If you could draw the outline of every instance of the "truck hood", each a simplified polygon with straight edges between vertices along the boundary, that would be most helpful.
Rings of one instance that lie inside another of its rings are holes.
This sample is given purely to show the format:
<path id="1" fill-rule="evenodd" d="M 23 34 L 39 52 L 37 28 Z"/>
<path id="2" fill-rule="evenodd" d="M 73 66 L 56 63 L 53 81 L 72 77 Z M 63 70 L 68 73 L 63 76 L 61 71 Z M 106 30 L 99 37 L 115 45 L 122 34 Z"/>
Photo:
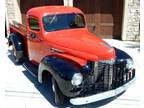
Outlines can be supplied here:
<path id="1" fill-rule="evenodd" d="M 112 47 L 107 43 L 101 39 L 97 37 L 91 33 L 84 29 L 75 30 L 77 29 L 73 30 L 64 30 L 52 32 L 49 32 L 46 37 L 47 41 L 51 44 L 51 47 L 62 53 L 63 53 L 77 57 L 87 60 L 94 61 L 103 60 L 107 60 L 114 59 L 115 57 L 115 52 L 113 47 Z"/>

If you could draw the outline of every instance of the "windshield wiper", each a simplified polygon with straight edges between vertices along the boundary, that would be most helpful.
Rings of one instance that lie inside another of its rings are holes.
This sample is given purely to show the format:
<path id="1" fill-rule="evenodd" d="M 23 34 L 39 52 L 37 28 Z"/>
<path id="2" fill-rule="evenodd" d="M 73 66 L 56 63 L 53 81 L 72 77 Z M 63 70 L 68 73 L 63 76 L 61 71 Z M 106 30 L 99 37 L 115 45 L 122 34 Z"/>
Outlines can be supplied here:
<path id="1" fill-rule="evenodd" d="M 52 19 L 50 23 L 51 24 L 52 24 L 57 15 L 58 14 L 55 14 Z"/>

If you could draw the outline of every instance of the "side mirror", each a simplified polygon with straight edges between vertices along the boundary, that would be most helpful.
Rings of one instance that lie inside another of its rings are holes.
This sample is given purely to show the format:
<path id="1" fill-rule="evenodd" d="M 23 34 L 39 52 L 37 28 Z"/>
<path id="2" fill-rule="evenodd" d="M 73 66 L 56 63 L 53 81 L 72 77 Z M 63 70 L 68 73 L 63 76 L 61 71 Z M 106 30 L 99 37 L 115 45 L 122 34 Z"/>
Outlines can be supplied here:
<path id="1" fill-rule="evenodd" d="M 31 38 L 36 38 L 36 34 L 35 33 L 31 33 Z"/>

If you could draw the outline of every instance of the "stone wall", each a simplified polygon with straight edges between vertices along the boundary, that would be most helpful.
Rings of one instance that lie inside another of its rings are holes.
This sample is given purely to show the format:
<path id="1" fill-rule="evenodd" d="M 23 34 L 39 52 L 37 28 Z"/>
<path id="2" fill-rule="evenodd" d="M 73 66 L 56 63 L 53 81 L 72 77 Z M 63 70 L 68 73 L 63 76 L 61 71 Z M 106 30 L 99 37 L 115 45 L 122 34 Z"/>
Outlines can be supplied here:
<path id="1" fill-rule="evenodd" d="M 64 6 L 69 6 L 73 7 L 73 0 L 63 0 L 64 2 Z"/>
<path id="2" fill-rule="evenodd" d="M 6 4 L 7 12 L 7 17 L 9 21 L 10 22 L 15 19 L 15 13 L 14 4 L 14 0 L 6 0 Z"/>
<path id="3" fill-rule="evenodd" d="M 8 22 L 10 22 L 10 23 L 14 20 L 20 23 L 21 23 L 21 14 L 20 10 L 19 5 L 20 0 L 6 0 L 6 9 L 7 7 L 6 11 Z"/>
<path id="4" fill-rule="evenodd" d="M 128 19 L 127 23 L 126 38 L 126 40 L 139 40 L 140 38 L 139 34 L 140 35 L 139 31 L 140 27 L 140 0 L 129 0 L 128 3 L 128 11 L 127 15 L 128 13 L 127 17 L 128 15 L 127 21 Z"/>

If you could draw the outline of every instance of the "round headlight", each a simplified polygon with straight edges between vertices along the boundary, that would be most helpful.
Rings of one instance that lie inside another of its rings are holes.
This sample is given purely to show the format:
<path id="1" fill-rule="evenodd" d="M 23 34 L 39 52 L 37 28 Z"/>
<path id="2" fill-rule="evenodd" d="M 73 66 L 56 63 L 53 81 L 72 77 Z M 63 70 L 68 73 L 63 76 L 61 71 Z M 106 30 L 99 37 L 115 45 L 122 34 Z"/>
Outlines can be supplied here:
<path id="1" fill-rule="evenodd" d="M 129 70 L 130 69 L 133 67 L 133 60 L 131 59 L 127 59 L 127 63 L 126 66 Z"/>
<path id="2" fill-rule="evenodd" d="M 75 73 L 73 76 L 71 81 L 72 85 L 77 86 L 81 84 L 83 79 L 83 77 L 81 73 Z"/>

